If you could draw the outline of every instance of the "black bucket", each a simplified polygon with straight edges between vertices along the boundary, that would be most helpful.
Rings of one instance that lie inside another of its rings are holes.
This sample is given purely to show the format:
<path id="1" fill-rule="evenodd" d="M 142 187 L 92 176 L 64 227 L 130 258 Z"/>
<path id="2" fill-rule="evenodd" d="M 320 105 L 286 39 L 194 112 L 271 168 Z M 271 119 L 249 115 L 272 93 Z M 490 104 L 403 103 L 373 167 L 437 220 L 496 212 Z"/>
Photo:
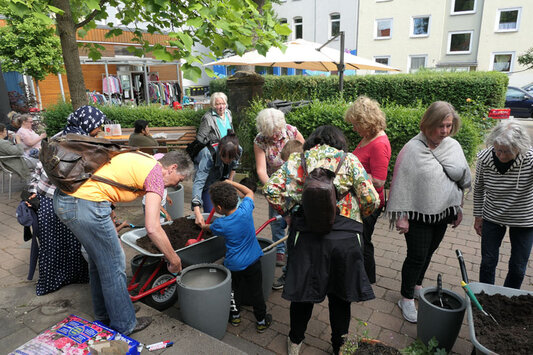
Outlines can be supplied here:
<path id="1" fill-rule="evenodd" d="M 421 290 L 418 304 L 419 304 L 417 324 L 417 336 L 426 346 L 433 336 L 438 342 L 438 348 L 444 348 L 449 354 L 455 342 L 461 327 L 466 307 L 466 303 L 465 299 L 456 293 L 450 290 L 442 289 L 442 300 L 443 306 L 441 306 L 437 290 L 437 288 L 425 288 Z"/>

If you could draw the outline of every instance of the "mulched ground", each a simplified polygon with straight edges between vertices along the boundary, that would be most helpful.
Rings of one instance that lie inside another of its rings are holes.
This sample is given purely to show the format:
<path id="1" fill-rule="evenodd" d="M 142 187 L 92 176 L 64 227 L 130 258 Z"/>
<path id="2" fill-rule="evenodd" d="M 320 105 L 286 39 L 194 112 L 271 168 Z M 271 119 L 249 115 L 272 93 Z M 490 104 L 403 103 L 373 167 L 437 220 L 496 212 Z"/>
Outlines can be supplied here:
<path id="1" fill-rule="evenodd" d="M 381 343 L 372 344 L 366 343 L 360 343 L 356 351 L 357 355 L 361 354 L 362 355 L 401 355 L 401 352 L 395 348 L 385 345 Z"/>
<path id="2" fill-rule="evenodd" d="M 491 314 L 499 324 L 495 323 L 490 316 L 486 316 L 473 305 L 474 328 L 478 342 L 486 348 L 499 354 L 531 354 L 533 347 L 533 296 L 529 295 L 508 297 L 503 295 L 488 295 L 483 292 L 475 295 L 485 311 Z"/>
<path id="3" fill-rule="evenodd" d="M 201 229 L 195 224 L 195 220 L 183 217 L 174 220 L 172 224 L 164 225 L 162 226 L 168 237 L 174 250 L 177 250 L 183 248 L 188 240 L 197 238 Z M 137 245 L 149 252 L 155 254 L 161 254 L 161 253 L 152 242 L 148 235 L 137 239 Z M 212 237 L 214 235 L 209 231 L 203 234 L 202 238 L 205 239 Z"/>

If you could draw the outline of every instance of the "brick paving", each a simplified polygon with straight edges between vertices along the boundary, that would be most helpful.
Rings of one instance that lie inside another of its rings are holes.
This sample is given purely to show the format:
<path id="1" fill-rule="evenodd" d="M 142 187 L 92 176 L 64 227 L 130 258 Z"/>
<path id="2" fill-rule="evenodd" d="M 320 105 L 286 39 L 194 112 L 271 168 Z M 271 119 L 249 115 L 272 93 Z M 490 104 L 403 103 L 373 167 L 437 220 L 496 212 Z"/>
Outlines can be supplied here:
<path id="1" fill-rule="evenodd" d="M 405 256 L 406 248 L 403 236 L 394 231 L 389 231 L 387 219 L 378 219 L 373 239 L 375 246 L 377 281 L 373 288 L 377 298 L 371 301 L 352 304 L 352 320 L 350 326 L 350 333 L 367 331 L 369 335 L 397 348 L 402 348 L 410 344 L 416 337 L 416 325 L 404 320 L 396 303 L 400 296 L 401 267 Z M 435 286 L 438 273 L 442 274 L 444 288 L 463 294 L 460 284 L 460 272 L 454 249 L 459 248 L 463 253 L 471 282 L 477 280 L 480 260 L 480 241 L 473 228 L 472 205 L 472 193 L 465 200 L 464 220 L 457 229 L 448 228 L 445 238 L 434 256 L 427 273 L 424 286 Z M 268 310 L 273 316 L 273 324 L 265 333 L 259 334 L 255 331 L 253 314 L 248 307 L 243 310 L 243 323 L 238 327 L 228 326 L 226 336 L 221 340 L 247 353 L 260 354 L 286 354 L 286 339 L 289 329 L 289 302 L 281 298 L 281 291 L 272 291 L 267 303 Z M 30 253 L 29 244 L 22 241 L 22 227 L 16 222 L 15 211 L 18 201 L 18 192 L 14 192 L 10 202 L 7 198 L 7 193 L 0 194 L 0 261 L 0 288 L 5 289 L 27 286 L 34 286 L 37 276 L 31 282 L 26 280 L 28 262 Z M 326 302 L 315 305 L 302 348 L 302 354 L 331 354 L 329 316 Z M 458 339 L 453 349 L 454 354 L 470 354 L 472 349 L 465 317 Z M 507 264 L 510 254 L 510 243 L 506 237 L 501 248 L 502 257 L 497 269 L 496 284 L 502 285 L 507 271 Z M 256 194 L 256 208 L 254 212 L 254 220 L 257 227 L 268 219 L 267 203 L 260 194 Z M 123 204 L 116 210 L 120 218 L 138 219 L 141 212 L 140 202 L 129 204 Z M 533 291 L 533 260 L 530 260 L 522 289 Z M 188 215 L 191 185 L 188 181 L 185 185 L 185 210 Z M 179 319 L 179 310 L 176 305 L 163 313 Z M 132 248 L 125 247 L 128 262 L 136 254 Z M 164 353 L 173 354 L 184 353 L 175 347 L 167 349 Z M 266 228 L 260 237 L 271 238 L 270 229 Z M 52 294 L 59 297 L 68 290 L 62 289 Z M 281 269 L 276 267 L 276 277 L 281 274 Z M 366 328 L 361 326 L 361 322 L 367 322 Z"/>

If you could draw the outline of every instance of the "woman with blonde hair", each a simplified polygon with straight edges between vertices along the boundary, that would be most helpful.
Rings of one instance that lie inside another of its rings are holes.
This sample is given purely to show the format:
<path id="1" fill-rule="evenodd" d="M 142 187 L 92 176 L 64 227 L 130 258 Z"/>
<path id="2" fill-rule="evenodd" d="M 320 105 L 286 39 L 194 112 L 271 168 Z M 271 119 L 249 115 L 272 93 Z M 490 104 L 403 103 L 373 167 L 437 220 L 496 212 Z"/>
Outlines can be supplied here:
<path id="1" fill-rule="evenodd" d="M 229 130 L 233 130 L 231 110 L 227 109 L 227 96 L 222 92 L 216 92 L 212 94 L 210 99 L 211 109 L 206 112 L 202 118 L 197 134 L 196 139 L 203 144 L 216 143 L 226 136 Z"/>
<path id="2" fill-rule="evenodd" d="M 271 108 L 267 108 L 260 111 L 256 119 L 256 125 L 258 133 L 254 140 L 254 150 L 256 165 L 256 170 L 258 177 L 262 184 L 266 184 L 272 174 L 279 169 L 284 162 L 281 157 L 281 152 L 284 146 L 292 139 L 294 139 L 304 143 L 304 139 L 300 132 L 293 126 L 286 123 L 284 113 L 277 109 Z M 286 227 L 284 221 L 276 221 L 271 223 L 272 239 L 275 242 L 284 237 Z M 285 244 L 282 243 L 277 245 L 277 266 L 285 266 Z M 274 290 L 283 288 L 285 272 L 273 285 Z M 277 215 L 276 211 L 269 205 L 269 214 L 270 218 Z"/>
<path id="3" fill-rule="evenodd" d="M 373 184 L 377 191 L 381 202 L 379 208 L 363 220 L 363 233 L 364 245 L 363 250 L 365 271 L 371 284 L 376 283 L 374 248 L 371 239 L 377 219 L 380 215 L 385 205 L 384 188 L 387 177 L 388 167 L 391 156 L 391 145 L 385 132 L 386 126 L 386 120 L 385 115 L 376 101 L 365 96 L 360 96 L 348 109 L 345 115 L 345 121 L 353 125 L 353 130 L 359 134 L 362 138 L 353 153 L 360 161 L 371 179 Z"/>
<path id="4" fill-rule="evenodd" d="M 387 203 L 387 212 L 391 225 L 395 225 L 398 232 L 404 234 L 407 246 L 407 254 L 402 267 L 401 298 L 398 303 L 404 318 L 411 323 L 417 323 L 417 312 L 414 301 L 420 291 L 425 274 L 433 255 L 443 238 L 449 223 L 454 229 L 462 222 L 463 191 L 471 186 L 470 168 L 460 145 L 452 136 L 459 131 L 460 119 L 450 102 L 438 101 L 431 104 L 424 114 L 420 123 L 420 132 L 404 145 L 397 158 L 391 185 L 390 197 Z"/>

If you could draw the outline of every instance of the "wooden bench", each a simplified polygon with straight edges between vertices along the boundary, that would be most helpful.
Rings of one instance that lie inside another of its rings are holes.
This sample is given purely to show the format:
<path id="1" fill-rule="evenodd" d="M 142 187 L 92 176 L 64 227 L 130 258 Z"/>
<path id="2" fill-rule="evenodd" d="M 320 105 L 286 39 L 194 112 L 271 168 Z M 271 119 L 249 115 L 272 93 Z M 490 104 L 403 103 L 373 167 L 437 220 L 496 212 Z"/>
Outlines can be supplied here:
<path id="1" fill-rule="evenodd" d="M 183 136 L 176 140 L 166 140 L 167 149 L 173 147 L 181 149 L 185 149 L 188 144 L 195 140 L 197 128 L 194 126 L 181 126 L 177 127 L 149 127 L 150 131 L 152 135 L 159 133 L 165 133 L 169 134 L 174 133 L 183 133 Z M 122 134 L 128 136 L 134 132 L 134 128 L 122 128 Z M 146 151 L 152 150 L 158 147 L 146 147 Z M 164 150 L 159 147 L 158 151 L 161 152 Z M 145 151 L 143 147 L 142 151 Z"/>

